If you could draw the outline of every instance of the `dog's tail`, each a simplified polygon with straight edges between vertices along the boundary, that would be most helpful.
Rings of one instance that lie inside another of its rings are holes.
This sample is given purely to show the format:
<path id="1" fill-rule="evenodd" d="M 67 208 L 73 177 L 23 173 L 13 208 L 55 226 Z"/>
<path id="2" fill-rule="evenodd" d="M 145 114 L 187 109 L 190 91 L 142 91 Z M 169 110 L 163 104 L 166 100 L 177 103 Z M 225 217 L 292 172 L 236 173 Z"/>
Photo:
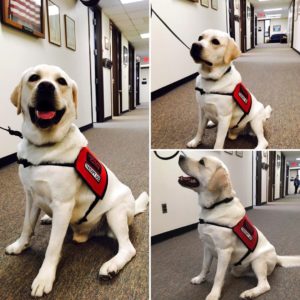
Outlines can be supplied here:
<path id="1" fill-rule="evenodd" d="M 300 267 L 300 256 L 281 256 L 277 255 L 277 264 L 280 266 L 287 268 L 296 267 Z"/>
<path id="2" fill-rule="evenodd" d="M 147 193 L 146 192 L 142 192 L 139 196 L 135 201 L 135 214 L 133 215 L 136 215 L 145 211 L 147 208 L 149 201 L 149 197 Z"/>
<path id="3" fill-rule="evenodd" d="M 265 118 L 266 120 L 270 118 L 272 111 L 272 109 L 270 105 L 266 106 L 264 110 L 265 112 Z"/>

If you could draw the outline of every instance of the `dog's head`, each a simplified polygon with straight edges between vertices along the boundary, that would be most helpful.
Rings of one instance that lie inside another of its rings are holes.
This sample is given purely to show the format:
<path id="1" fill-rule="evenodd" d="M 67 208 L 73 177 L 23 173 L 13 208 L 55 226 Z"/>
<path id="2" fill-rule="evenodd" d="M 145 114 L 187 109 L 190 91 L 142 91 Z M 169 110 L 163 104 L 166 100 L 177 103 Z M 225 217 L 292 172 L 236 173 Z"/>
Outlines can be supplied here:
<path id="1" fill-rule="evenodd" d="M 234 40 L 226 33 L 218 30 L 209 29 L 204 31 L 199 37 L 197 42 L 193 43 L 191 48 L 190 53 L 195 62 L 203 65 L 209 68 L 218 67 L 230 64 L 232 60 L 233 60 L 240 56 L 241 52 L 238 46 Z"/>
<path id="2" fill-rule="evenodd" d="M 22 113 L 24 118 L 23 127 L 23 135 L 35 144 L 43 144 L 47 139 L 47 143 L 52 143 L 57 142 L 60 136 L 67 131 L 74 120 L 76 116 L 77 106 L 77 85 L 65 72 L 58 67 L 46 65 L 39 65 L 29 69 L 24 72 L 20 81 L 14 90 L 11 96 L 11 101 L 17 108 L 17 114 Z"/>
<path id="3" fill-rule="evenodd" d="M 181 155 L 179 159 L 179 165 L 183 172 L 189 176 L 180 176 L 178 181 L 181 186 L 191 189 L 200 194 L 204 193 L 206 196 L 210 196 L 216 200 L 223 197 L 226 198 L 234 195 L 228 170 L 224 163 L 218 159 L 214 157 L 208 156 L 202 158 L 198 161 L 185 156 Z"/>

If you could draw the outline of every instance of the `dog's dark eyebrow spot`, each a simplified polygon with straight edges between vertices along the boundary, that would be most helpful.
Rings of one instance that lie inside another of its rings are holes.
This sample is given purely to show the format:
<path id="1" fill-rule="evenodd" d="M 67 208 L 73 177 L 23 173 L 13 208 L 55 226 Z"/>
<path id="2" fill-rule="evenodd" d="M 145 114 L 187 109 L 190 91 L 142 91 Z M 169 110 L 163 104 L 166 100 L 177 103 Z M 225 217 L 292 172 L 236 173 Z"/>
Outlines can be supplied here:
<path id="1" fill-rule="evenodd" d="M 57 82 L 61 85 L 67 86 L 67 84 L 66 80 L 62 77 L 61 77 L 57 79 Z"/>
<path id="2" fill-rule="evenodd" d="M 203 38 L 203 36 L 199 36 L 198 41 L 201 41 Z"/>
<path id="3" fill-rule="evenodd" d="M 204 167 L 205 165 L 204 159 L 200 159 L 199 164 L 203 165 Z"/>
<path id="4" fill-rule="evenodd" d="M 40 75 L 36 74 L 34 74 L 30 76 L 28 80 L 29 82 L 33 82 L 37 81 L 41 78 Z"/>

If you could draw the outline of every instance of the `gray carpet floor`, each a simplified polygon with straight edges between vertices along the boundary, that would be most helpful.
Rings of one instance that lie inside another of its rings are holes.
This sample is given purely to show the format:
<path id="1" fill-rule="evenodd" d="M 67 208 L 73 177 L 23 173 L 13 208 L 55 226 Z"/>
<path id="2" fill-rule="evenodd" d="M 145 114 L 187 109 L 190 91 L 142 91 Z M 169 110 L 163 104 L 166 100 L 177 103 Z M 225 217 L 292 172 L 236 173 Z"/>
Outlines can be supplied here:
<path id="1" fill-rule="evenodd" d="M 300 55 L 286 45 L 272 44 L 258 47 L 242 55 L 235 63 L 235 65 L 242 76 L 244 84 L 253 92 L 257 99 L 265 105 L 270 104 L 273 109 L 272 117 L 265 123 L 265 134 L 269 143 L 269 149 L 295 149 L 300 147 L 299 131 L 300 91 Z M 186 143 L 193 138 L 196 133 L 198 119 L 193 80 L 183 85 L 152 102 L 152 148 L 157 149 L 163 148 L 172 149 L 174 148 L 179 149 L 186 148 Z M 257 143 L 257 139 L 248 135 L 242 135 L 235 141 L 226 140 L 225 144 L 225 148 L 232 149 L 251 149 L 255 147 Z M 199 147 L 204 149 L 213 147 L 216 137 L 216 129 L 206 129 L 203 142 Z"/>
<path id="2" fill-rule="evenodd" d="M 71 230 L 69 230 L 63 246 L 62 256 L 58 267 L 57 276 L 52 292 L 43 299 L 138 299 L 148 299 L 149 241 L 148 212 L 136 217 L 134 222 L 130 229 L 131 240 L 137 251 L 136 257 L 111 281 L 107 282 L 99 281 L 97 275 L 101 265 L 117 252 L 117 244 L 114 240 L 104 237 L 96 237 L 83 244 L 73 244 Z M 0 169 L 0 299 L 7 300 L 19 300 L 30 299 L 31 285 L 42 263 L 49 238 L 51 226 L 37 224 L 31 247 L 19 256 L 9 256 L 4 254 L 5 247 L 19 237 L 22 227 L 24 211 L 24 193 L 17 174 L 17 164 L 13 164 Z M 131 188 L 135 197 L 144 191 L 148 191 L 148 148 L 149 143 L 148 126 L 148 107 L 144 105 L 131 112 L 104 124 L 97 124 L 97 128 L 83 132 L 89 141 L 89 146 L 97 155 L 119 178 Z"/>
<path id="3" fill-rule="evenodd" d="M 214 275 L 216 270 L 216 260 L 214 260 L 211 271 L 206 282 L 200 285 L 194 285 L 190 284 L 190 279 L 199 274 L 202 266 L 203 251 L 201 241 L 199 240 L 197 229 L 167 240 L 152 246 L 152 300 L 177 300 L 192 299 L 202 300 L 208 295 L 212 287 Z M 249 216 L 253 222 L 265 235 L 268 239 L 275 247 L 278 254 L 283 255 L 300 255 L 300 195 L 288 197 L 248 211 Z M 288 269 L 277 267 L 268 279 L 272 290 L 258 298 L 261 300 L 277 300 L 281 299 L 290 300 L 300 299 L 300 287 L 299 283 L 300 273 L 300 268 L 292 268 Z M 245 290 L 252 288 L 256 285 L 257 281 L 254 277 L 249 277 L 235 278 L 231 274 L 227 274 L 221 300 L 230 300 L 239 299 L 239 295 Z"/>

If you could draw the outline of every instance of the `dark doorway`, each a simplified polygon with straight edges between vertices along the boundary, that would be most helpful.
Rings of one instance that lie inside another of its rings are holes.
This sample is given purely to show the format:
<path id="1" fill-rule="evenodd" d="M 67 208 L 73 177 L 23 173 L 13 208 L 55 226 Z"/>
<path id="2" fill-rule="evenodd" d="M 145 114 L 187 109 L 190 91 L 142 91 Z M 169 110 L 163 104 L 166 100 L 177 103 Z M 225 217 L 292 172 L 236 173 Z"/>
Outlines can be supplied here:
<path id="1" fill-rule="evenodd" d="M 290 194 L 288 193 L 289 183 L 289 167 L 287 164 L 286 169 L 286 184 L 285 195 L 286 195 Z"/>
<path id="2" fill-rule="evenodd" d="M 135 52 L 134 48 L 130 43 L 129 46 L 129 109 L 131 110 L 135 109 L 135 97 L 134 93 L 135 89 L 135 81 L 134 77 L 135 69 Z"/>
<path id="3" fill-rule="evenodd" d="M 285 157 L 283 153 L 281 153 L 281 162 L 280 179 L 280 198 L 284 198 L 285 197 L 284 194 L 284 189 L 285 177 L 284 173 L 285 175 Z"/>
<path id="4" fill-rule="evenodd" d="M 240 22 L 241 30 L 241 38 L 240 36 L 241 44 L 241 50 L 243 53 L 246 52 L 247 48 L 246 43 L 246 34 L 247 30 L 246 23 L 247 18 L 246 5 L 246 0 L 240 0 L 240 12 L 241 18 Z"/>
<path id="5" fill-rule="evenodd" d="M 268 198 L 268 202 L 272 202 L 274 200 L 275 188 L 275 177 L 276 159 L 276 152 L 274 151 L 270 151 L 269 154 L 269 177 Z"/>
<path id="6" fill-rule="evenodd" d="M 140 105 L 140 62 L 136 62 L 136 105 Z"/>
<path id="7" fill-rule="evenodd" d="M 113 89 L 113 116 L 119 116 L 121 112 L 122 106 L 122 68 L 121 46 L 122 48 L 121 41 L 121 33 L 117 27 L 112 23 L 111 22 L 112 30 L 112 55 L 113 67 L 112 73 L 113 79 L 112 78 Z"/>
<path id="8" fill-rule="evenodd" d="M 230 31 L 230 35 L 234 40 L 235 38 L 235 26 L 234 9 L 234 0 L 229 0 L 229 23 Z"/>
<path id="9" fill-rule="evenodd" d="M 262 190 L 261 192 L 262 172 L 262 155 L 261 151 L 257 151 L 256 158 L 256 204 L 257 206 L 261 205 L 261 198 Z"/>
<path id="10" fill-rule="evenodd" d="M 94 21 L 93 23 L 95 27 L 95 37 L 94 35 L 95 47 L 94 51 L 95 59 L 95 78 L 96 100 L 96 122 L 104 122 L 104 98 L 103 79 L 102 48 L 102 25 L 101 8 L 97 7 L 93 9 L 94 15 Z"/>
<path id="11" fill-rule="evenodd" d="M 257 44 L 257 16 L 255 16 L 255 26 L 254 30 L 255 36 L 255 45 L 254 48 Z"/>
<path id="12" fill-rule="evenodd" d="M 255 37 L 256 33 L 255 22 L 254 10 L 254 6 L 252 4 L 250 5 L 251 9 L 251 47 L 252 49 L 255 48 Z"/>

